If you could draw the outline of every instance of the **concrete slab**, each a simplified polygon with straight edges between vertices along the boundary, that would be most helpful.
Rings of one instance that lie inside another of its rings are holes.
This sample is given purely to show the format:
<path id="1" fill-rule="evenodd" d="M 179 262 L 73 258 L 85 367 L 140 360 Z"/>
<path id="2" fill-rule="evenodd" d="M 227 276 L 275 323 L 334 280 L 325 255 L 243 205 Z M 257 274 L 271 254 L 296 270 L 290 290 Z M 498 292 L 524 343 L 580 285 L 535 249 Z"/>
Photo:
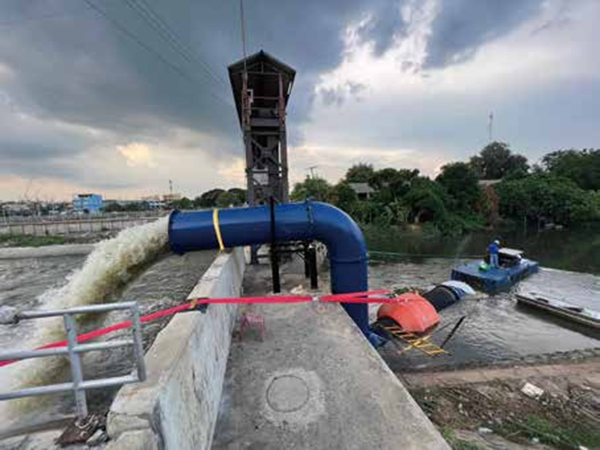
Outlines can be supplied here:
<path id="1" fill-rule="evenodd" d="M 265 340 L 247 338 L 232 345 L 226 376 L 226 381 L 213 445 L 214 449 L 342 448 L 347 449 L 448 449 L 448 445 L 396 377 L 338 304 L 302 304 L 254 306 L 254 312 L 265 314 L 267 333 Z M 245 294 L 265 293 L 264 278 L 259 271 L 269 269 L 252 267 L 246 273 Z M 285 279 L 294 286 L 295 282 L 285 275 Z"/>

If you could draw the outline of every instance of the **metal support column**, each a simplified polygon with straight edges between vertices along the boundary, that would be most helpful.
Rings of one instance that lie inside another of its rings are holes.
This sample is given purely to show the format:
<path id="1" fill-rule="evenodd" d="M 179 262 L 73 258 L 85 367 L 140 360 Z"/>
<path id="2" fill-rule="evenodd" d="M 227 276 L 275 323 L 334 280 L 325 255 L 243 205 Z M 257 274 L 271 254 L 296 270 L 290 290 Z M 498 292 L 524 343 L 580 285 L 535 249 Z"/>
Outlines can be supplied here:
<path id="1" fill-rule="evenodd" d="M 76 407 L 76 412 L 78 420 L 82 421 L 87 417 L 88 411 L 85 391 L 80 388 L 83 381 L 83 376 L 81 364 L 81 356 L 74 350 L 77 346 L 77 329 L 75 320 L 72 314 L 64 314 L 64 323 L 67 334 L 67 338 L 68 342 L 67 346 L 69 354 L 73 385 Z"/>
<path id="2" fill-rule="evenodd" d="M 271 222 L 270 229 L 271 238 L 270 243 L 271 267 L 272 271 L 272 275 L 273 293 L 280 293 L 281 291 L 280 279 L 279 264 L 279 257 L 277 249 L 277 243 L 275 233 L 275 201 L 272 196 L 270 199 L 270 218 Z"/>

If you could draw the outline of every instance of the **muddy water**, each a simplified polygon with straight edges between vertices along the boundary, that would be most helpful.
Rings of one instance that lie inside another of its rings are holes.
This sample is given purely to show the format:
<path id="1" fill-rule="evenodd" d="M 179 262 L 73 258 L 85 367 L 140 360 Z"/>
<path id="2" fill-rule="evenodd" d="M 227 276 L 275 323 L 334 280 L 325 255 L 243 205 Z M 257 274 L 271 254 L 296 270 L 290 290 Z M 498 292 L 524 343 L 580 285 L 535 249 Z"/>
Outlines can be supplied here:
<path id="1" fill-rule="evenodd" d="M 394 370 L 415 370 L 441 366 L 452 366 L 476 363 L 491 363 L 510 360 L 517 360 L 530 356 L 600 347 L 600 335 L 595 335 L 585 329 L 517 305 L 513 295 L 519 291 L 545 293 L 559 298 L 563 297 L 576 304 L 588 306 L 600 311 L 600 277 L 591 275 L 552 269 L 542 269 L 540 273 L 527 279 L 510 292 L 490 297 L 482 294 L 473 299 L 465 300 L 441 312 L 442 325 L 454 322 L 463 316 L 468 316 L 462 327 L 446 347 L 452 354 L 434 358 L 425 356 L 417 351 L 411 350 L 400 356 L 392 345 L 387 345 L 380 351 Z M 370 263 L 370 288 L 400 288 L 407 287 L 426 288 L 449 279 L 451 268 L 463 261 L 450 259 L 425 259 L 418 262 Z M 449 330 L 445 329 L 434 340 L 441 343 Z M 371 317 L 375 318 L 377 306 L 371 308 Z"/>
<path id="2" fill-rule="evenodd" d="M 130 281 L 121 290 L 107 296 L 105 301 L 138 301 L 142 314 L 178 304 L 183 301 L 214 259 L 214 252 L 197 252 L 180 256 L 164 254 L 149 266 L 130 276 Z M 59 257 L 49 258 L 0 261 L 0 305 L 9 305 L 29 310 L 47 308 L 52 301 L 52 293 L 59 293 L 84 263 L 86 257 Z M 32 427 L 72 415 L 74 410 L 72 395 L 43 397 L 22 401 L 1 402 L 0 407 L 0 435 Z M 69 381 L 70 375 L 67 362 L 56 358 L 44 358 L 44 362 L 51 370 L 39 374 L 35 368 L 35 376 L 18 364 L 0 369 L 0 389 L 4 391 L 25 384 L 45 384 Z M 129 373 L 132 367 L 131 349 L 119 349 L 108 352 L 87 353 L 84 360 L 84 377 L 90 379 Z M 40 336 L 43 321 L 25 321 L 16 326 L 0 326 L 0 350 L 21 348 L 25 349 Z M 127 319 L 126 313 L 120 311 L 91 318 L 80 323 L 80 333 Z M 89 409 L 93 412 L 106 409 L 116 389 L 91 391 L 88 400 Z M 144 325 L 144 344 L 147 349 L 164 324 L 164 320 Z M 121 339 L 126 332 L 114 334 L 107 339 Z"/>

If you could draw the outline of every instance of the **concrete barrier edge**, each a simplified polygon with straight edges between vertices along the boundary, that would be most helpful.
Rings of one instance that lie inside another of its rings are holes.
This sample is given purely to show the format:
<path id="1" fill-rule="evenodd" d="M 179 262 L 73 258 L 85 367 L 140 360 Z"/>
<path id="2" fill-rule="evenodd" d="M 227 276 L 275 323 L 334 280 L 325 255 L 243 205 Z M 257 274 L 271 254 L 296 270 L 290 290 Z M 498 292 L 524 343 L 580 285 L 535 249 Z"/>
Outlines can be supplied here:
<path id="1" fill-rule="evenodd" d="M 210 449 L 217 417 L 236 312 L 236 305 L 210 305 L 206 313 L 194 312 L 176 315 L 160 333 L 146 355 L 148 380 L 143 383 L 124 386 L 119 392 L 109 411 L 107 429 L 111 441 L 106 449 L 150 449 L 154 448 L 177 449 Z M 245 265 L 244 250 L 240 248 L 219 255 L 190 294 L 190 298 L 205 297 L 228 297 L 240 295 Z"/>

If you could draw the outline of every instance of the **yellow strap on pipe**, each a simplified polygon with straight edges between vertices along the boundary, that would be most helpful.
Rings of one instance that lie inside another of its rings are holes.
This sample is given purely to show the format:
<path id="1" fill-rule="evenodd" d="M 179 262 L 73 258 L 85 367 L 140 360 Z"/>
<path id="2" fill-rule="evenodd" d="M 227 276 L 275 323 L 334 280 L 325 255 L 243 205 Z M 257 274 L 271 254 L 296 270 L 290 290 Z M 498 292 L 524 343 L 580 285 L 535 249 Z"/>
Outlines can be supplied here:
<path id="1" fill-rule="evenodd" d="M 219 246 L 221 252 L 223 252 L 225 249 L 220 229 L 219 220 L 218 209 L 214 209 L 213 214 L 213 224 L 215 232 Z"/>

